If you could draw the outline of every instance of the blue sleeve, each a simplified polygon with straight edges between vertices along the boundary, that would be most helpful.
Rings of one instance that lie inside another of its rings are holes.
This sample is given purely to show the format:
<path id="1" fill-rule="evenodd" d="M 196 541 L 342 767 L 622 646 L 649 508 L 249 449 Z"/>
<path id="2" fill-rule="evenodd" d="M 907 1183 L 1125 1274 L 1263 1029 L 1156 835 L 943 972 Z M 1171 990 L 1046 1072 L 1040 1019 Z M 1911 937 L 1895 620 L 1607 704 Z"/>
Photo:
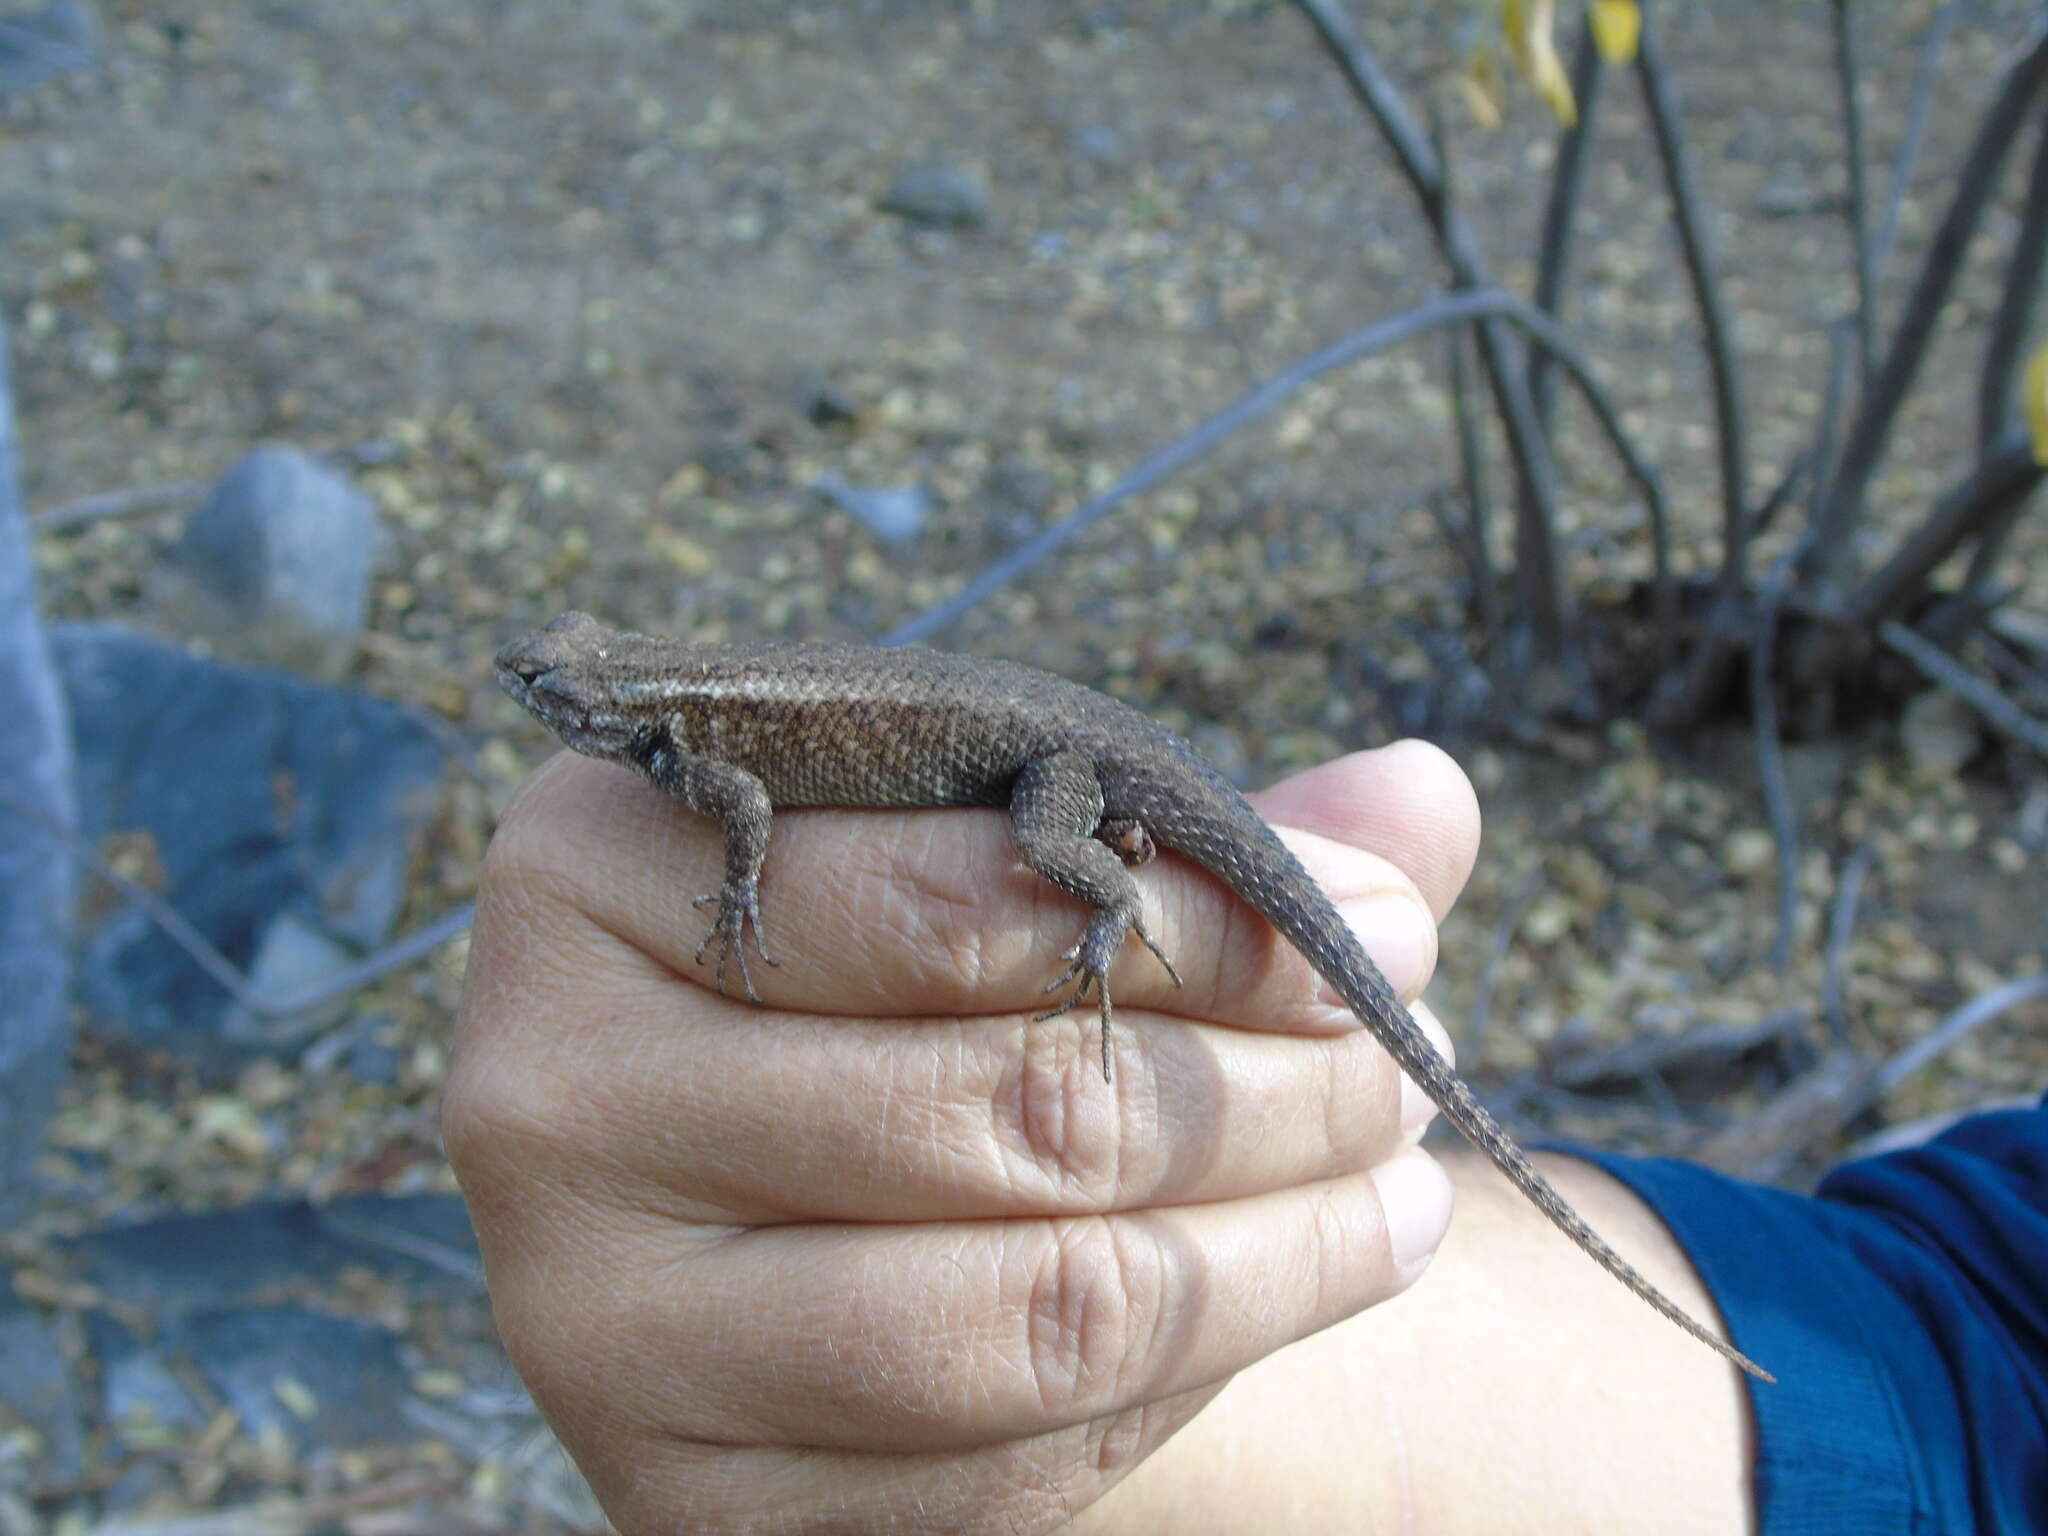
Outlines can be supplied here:
<path id="1" fill-rule="evenodd" d="M 1711 1291 L 1735 1343 L 1780 1378 L 1776 1385 L 1748 1382 L 1757 1428 L 1756 1492 L 1762 1536 L 1819 1536 L 1842 1532 L 2048 1532 L 2048 1098 L 2035 1108 L 1974 1116 L 1922 1147 L 1844 1164 L 1809 1197 L 1747 1183 L 1686 1163 L 1573 1152 L 1603 1167 L 1651 1205 L 1676 1236 Z"/>

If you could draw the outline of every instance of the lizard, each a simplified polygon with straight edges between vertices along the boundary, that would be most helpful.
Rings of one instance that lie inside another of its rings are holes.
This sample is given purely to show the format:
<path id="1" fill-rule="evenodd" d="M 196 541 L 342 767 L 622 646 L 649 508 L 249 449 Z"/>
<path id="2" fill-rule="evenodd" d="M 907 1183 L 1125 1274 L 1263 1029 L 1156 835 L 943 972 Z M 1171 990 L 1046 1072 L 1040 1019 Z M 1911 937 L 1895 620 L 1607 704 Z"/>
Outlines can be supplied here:
<path id="1" fill-rule="evenodd" d="M 694 902 L 718 907 L 695 962 L 717 947 L 716 985 L 723 994 L 728 961 L 735 961 L 748 999 L 759 1003 L 744 949 L 749 928 L 760 960 L 773 966 L 762 937 L 759 888 L 775 810 L 796 807 L 1007 806 L 1013 843 L 1026 866 L 1093 910 L 1046 992 L 1068 994 L 1039 1019 L 1056 1017 L 1095 997 L 1105 1079 L 1112 1070 L 1110 964 L 1134 936 L 1180 981 L 1166 953 L 1146 927 L 1132 869 L 1165 847 L 1208 871 L 1270 923 L 1312 966 L 1447 1119 L 1568 1238 L 1659 1313 L 1760 1381 L 1776 1379 L 1677 1305 L 1606 1243 L 1560 1194 L 1442 1058 L 1310 874 L 1232 784 L 1189 743 L 1137 709 L 1079 684 L 1023 665 L 932 650 L 814 642 L 694 643 L 616 630 L 573 611 L 503 646 L 493 664 L 499 685 L 573 751 L 626 766 L 723 830 L 722 888 Z"/>

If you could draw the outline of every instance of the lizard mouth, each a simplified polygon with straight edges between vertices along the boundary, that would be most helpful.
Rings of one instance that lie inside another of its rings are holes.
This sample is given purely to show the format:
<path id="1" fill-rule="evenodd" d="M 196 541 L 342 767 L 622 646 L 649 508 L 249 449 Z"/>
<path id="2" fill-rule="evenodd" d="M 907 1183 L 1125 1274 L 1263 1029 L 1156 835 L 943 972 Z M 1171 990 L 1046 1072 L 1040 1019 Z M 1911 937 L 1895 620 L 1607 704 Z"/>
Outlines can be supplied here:
<path id="1" fill-rule="evenodd" d="M 622 748 L 619 723 L 593 707 L 573 675 L 564 668 L 523 664 L 515 662 L 501 662 L 495 669 L 497 680 L 504 691 L 544 724 L 570 749 L 590 755 L 610 756 Z"/>

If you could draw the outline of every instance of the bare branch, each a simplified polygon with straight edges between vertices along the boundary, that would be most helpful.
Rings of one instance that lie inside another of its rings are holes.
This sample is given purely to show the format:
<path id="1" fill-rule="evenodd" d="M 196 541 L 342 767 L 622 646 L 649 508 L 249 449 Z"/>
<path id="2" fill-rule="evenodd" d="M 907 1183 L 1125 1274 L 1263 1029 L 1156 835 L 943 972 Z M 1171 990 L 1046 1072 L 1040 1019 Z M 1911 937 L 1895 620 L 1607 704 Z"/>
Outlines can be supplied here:
<path id="1" fill-rule="evenodd" d="M 2048 724 L 2031 718 L 1989 682 L 1972 673 L 1944 651 L 1903 624 L 1890 620 L 1879 628 L 1879 639 L 1936 683 L 1976 710 L 1988 723 L 2020 745 L 2048 759 Z"/>
<path id="2" fill-rule="evenodd" d="M 1382 70 L 1375 55 L 1358 38 L 1338 0 L 1296 0 L 1339 67 L 1355 97 L 1368 112 L 1393 151 L 1405 176 L 1434 223 L 1439 213 L 1443 188 L 1441 167 L 1425 135 L 1392 80 Z"/>
<path id="3" fill-rule="evenodd" d="M 1862 889 L 1876 851 L 1873 841 L 1866 839 L 1857 845 L 1842 870 L 1830 916 L 1823 984 L 1823 1013 L 1830 1035 L 1837 1046 L 1849 1046 L 1846 1004 L 1847 955 L 1853 932 Z"/>
<path id="4" fill-rule="evenodd" d="M 1746 559 L 1745 519 L 1747 470 L 1744 416 L 1731 333 L 1710 250 L 1705 212 L 1699 196 L 1650 5 L 1642 5 L 1637 69 L 1673 208 L 1683 255 L 1701 321 L 1704 345 L 1712 383 L 1724 508 L 1723 557 L 1717 592 L 1725 603 L 1741 593 Z"/>
<path id="5" fill-rule="evenodd" d="M 2035 461 L 2027 433 L 2013 426 L 1998 440 L 1968 477 L 1946 494 L 1885 565 L 1870 577 L 1843 603 L 1842 618 L 1851 628 L 1867 633 L 1885 620 L 1897 617 L 1924 589 L 1931 574 L 1972 535 L 1983 532 L 2033 491 L 2043 477 L 2043 467 Z"/>
<path id="6" fill-rule="evenodd" d="M 93 521 L 141 514 L 201 498 L 212 488 L 211 482 L 173 481 L 90 495 L 53 505 L 31 514 L 30 525 L 36 533 L 54 532 Z M 327 456 L 337 463 L 358 467 L 387 462 L 399 452 L 392 440 L 379 438 L 352 445 Z"/>
<path id="7" fill-rule="evenodd" d="M 204 496 L 211 486 L 205 482 L 180 480 L 87 496 L 46 508 L 31 515 L 30 526 L 38 533 L 51 532 L 103 519 L 125 517 L 178 505 Z"/>
<path id="8" fill-rule="evenodd" d="M 1556 547 L 1556 493 L 1549 455 L 1506 331 L 1488 323 L 1479 328 L 1480 354 L 1519 482 L 1515 579 L 1524 614 L 1547 651 L 1556 654 L 1565 647 L 1571 598 L 1561 579 Z M 1296 0 L 1358 99 L 1381 130 L 1424 209 L 1456 288 L 1481 288 L 1492 284 L 1475 232 L 1450 201 L 1441 164 L 1397 90 L 1353 30 L 1339 0 Z"/>
<path id="9" fill-rule="evenodd" d="M 903 644 L 925 639 L 951 624 L 1134 495 L 1153 488 L 1321 376 L 1414 335 L 1444 326 L 1491 318 L 1509 321 L 1554 353 L 1582 393 L 1643 494 L 1649 509 L 1661 591 L 1669 592 L 1668 517 L 1660 480 L 1624 429 L 1617 407 L 1563 331 L 1525 301 L 1496 288 L 1455 292 L 1378 321 L 1323 348 L 1256 388 L 1142 462 L 1113 486 L 986 567 L 952 597 L 934 605 L 881 637 L 882 644 Z M 1665 596 L 1659 604 L 1675 606 L 1675 597 Z"/>
<path id="10" fill-rule="evenodd" d="M 1480 1055 L 1490 1020 L 1493 997 L 1498 985 L 1500 969 L 1512 947 L 1514 935 L 1527 911 L 1546 886 L 1546 872 L 1539 867 L 1529 875 L 1508 902 L 1493 932 L 1479 972 L 1472 1005 L 1467 1015 L 1464 1049 L 1475 1059 Z"/>
<path id="11" fill-rule="evenodd" d="M 1809 524 L 1817 517 L 1829 494 L 1836 457 L 1836 439 L 1848 393 L 1853 321 L 1845 320 L 1834 325 L 1829 334 L 1829 364 L 1821 412 L 1817 421 L 1810 454 L 1814 468 Z"/>
<path id="12" fill-rule="evenodd" d="M 1887 194 L 1886 213 L 1873 242 L 1872 257 L 1873 283 L 1881 277 L 1894 244 L 1903 203 L 1925 134 L 1940 57 L 1958 11 L 1956 0 L 1947 0 L 1934 11 L 1919 55 L 1910 92 L 1907 125 L 1895 155 Z"/>
<path id="13" fill-rule="evenodd" d="M 474 903 L 465 903 L 389 945 L 296 991 L 276 995 L 256 989 L 247 976 L 162 896 L 119 870 L 74 830 L 56 823 L 11 794 L 0 793 L 0 803 L 33 821 L 62 842 L 73 857 L 136 904 L 198 968 L 254 1016 L 274 1021 L 306 1013 L 417 961 L 467 930 L 473 917 Z"/>
<path id="14" fill-rule="evenodd" d="M 1491 547 L 1491 506 L 1486 484 L 1483 438 L 1472 405 L 1466 337 L 1461 330 L 1450 337 L 1449 354 L 1454 419 L 1462 478 L 1468 512 L 1468 532 L 1462 542 L 1487 655 L 1496 656 L 1502 636 L 1502 613 Z"/>
<path id="15" fill-rule="evenodd" d="M 1816 536 L 1809 551 L 1809 572 L 1826 587 L 1849 565 L 1854 527 L 1860 516 L 1868 483 L 1890 439 L 1892 424 L 1915 379 L 1957 274 L 1991 197 L 2007 153 L 2048 72 L 2048 26 L 2037 25 L 2030 45 L 2004 76 L 1955 181 L 1955 191 L 1923 263 L 1895 334 L 1872 386 L 1863 399 L 1815 525 Z"/>
<path id="16" fill-rule="evenodd" d="M 1989 449 L 2007 426 L 2013 394 L 2048 255 L 2048 121 L 2037 135 L 2018 232 L 2014 239 L 1999 305 L 1988 326 L 1986 351 L 1979 382 L 1978 436 L 1980 452 Z"/>
<path id="17" fill-rule="evenodd" d="M 1847 174 L 1847 194 L 1845 215 L 1851 242 L 1858 297 L 1854 319 L 1860 380 L 1864 389 L 1868 389 L 1874 364 L 1875 259 L 1868 221 L 1864 136 L 1859 89 L 1861 71 L 1853 0 L 1833 0 L 1835 54 L 1842 106 Z"/>
<path id="18" fill-rule="evenodd" d="M 2010 981 L 1984 992 L 1950 1014 L 1932 1030 L 1883 1064 L 1873 1065 L 1851 1051 L 1835 1051 L 1769 1103 L 1762 1112 L 1716 1136 L 1696 1151 L 1697 1160 L 1767 1182 L 1784 1177 L 1804 1151 L 1830 1137 L 1983 1025 L 2032 1000 L 2048 996 L 2048 973 Z"/>
<path id="19" fill-rule="evenodd" d="M 1755 635 L 1748 654 L 1751 703 L 1762 790 L 1777 857 L 1778 887 L 1778 922 L 1771 963 L 1781 975 L 1787 971 L 1796 930 L 1800 855 L 1796 814 L 1783 759 L 1774 662 L 1779 605 L 1799 552 L 1797 545 L 1775 561 L 1763 584 Z"/>
<path id="20" fill-rule="evenodd" d="M 1446 517 L 1439 522 L 1464 558 L 1472 588 L 1474 610 L 1480 622 L 1485 655 L 1499 660 L 1504 626 L 1492 552 L 1492 511 L 1486 480 L 1483 436 L 1473 406 L 1465 332 L 1461 329 L 1450 332 L 1447 346 L 1456 442 L 1467 511 L 1467 528 L 1460 534 Z M 1443 199 L 1448 206 L 1456 195 L 1455 165 L 1441 112 L 1433 101 L 1430 106 L 1431 141 L 1440 169 Z"/>
<path id="21" fill-rule="evenodd" d="M 2048 973 L 2012 980 L 1978 995 L 1953 1012 L 1925 1036 L 1897 1054 L 1876 1072 L 1867 1102 L 1872 1102 L 1918 1073 L 1981 1026 L 2034 999 L 2048 997 Z"/>
<path id="22" fill-rule="evenodd" d="M 1597 122 L 1605 69 L 1590 22 L 1582 24 L 1573 60 L 1570 84 L 1577 107 L 1577 121 L 1560 135 L 1541 239 L 1538 270 L 1532 297 L 1536 307 L 1553 316 L 1561 315 L 1570 263 L 1572 229 L 1583 187 L 1585 169 Z M 1548 439 L 1555 387 L 1549 352 L 1538 349 L 1530 352 L 1526 387 L 1540 427 Z"/>

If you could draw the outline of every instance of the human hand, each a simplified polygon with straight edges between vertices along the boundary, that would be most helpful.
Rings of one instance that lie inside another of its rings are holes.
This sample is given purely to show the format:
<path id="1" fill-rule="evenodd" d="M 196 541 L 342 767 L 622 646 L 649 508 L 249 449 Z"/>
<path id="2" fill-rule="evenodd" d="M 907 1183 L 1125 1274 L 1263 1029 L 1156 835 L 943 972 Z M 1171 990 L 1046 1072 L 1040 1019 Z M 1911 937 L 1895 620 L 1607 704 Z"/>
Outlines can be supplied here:
<path id="1" fill-rule="evenodd" d="M 1048 1528 L 1097 1504 L 1250 1362 L 1395 1293 L 1420 1274 L 1449 1220 L 1448 1184 L 1414 1143 L 1431 1110 L 1297 955 L 1220 884 L 1170 857 L 1140 872 L 1152 923 L 1186 978 L 1178 991 L 1137 944 L 1119 962 L 1115 1085 L 1102 1083 L 1091 1011 L 1030 1022 L 1086 910 L 1019 867 L 999 814 L 804 811 L 778 816 L 763 889 L 771 969 L 754 969 L 765 1007 L 716 996 L 694 958 L 702 926 L 688 898 L 719 883 L 718 831 L 619 769 L 562 754 L 539 772 L 499 828 L 480 893 L 463 1026 L 443 1112 L 448 1148 L 475 1214 L 506 1348 L 612 1518 L 626 1532 L 698 1528 Z M 1464 882 L 1478 834 L 1471 791 L 1442 754 L 1413 742 L 1301 774 L 1259 800 L 1346 914 L 1404 996 L 1417 992 L 1434 961 L 1434 923 Z"/>

